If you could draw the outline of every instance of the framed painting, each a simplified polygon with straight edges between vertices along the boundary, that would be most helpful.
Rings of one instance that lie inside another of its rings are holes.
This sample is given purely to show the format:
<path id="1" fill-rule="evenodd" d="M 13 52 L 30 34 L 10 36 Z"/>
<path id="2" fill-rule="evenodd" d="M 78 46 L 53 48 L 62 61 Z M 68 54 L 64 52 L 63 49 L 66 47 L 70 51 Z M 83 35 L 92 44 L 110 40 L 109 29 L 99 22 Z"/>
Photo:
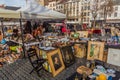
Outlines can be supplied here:
<path id="1" fill-rule="evenodd" d="M 79 32 L 79 37 L 82 38 L 88 38 L 88 31 L 77 31 L 78 34 Z"/>
<path id="2" fill-rule="evenodd" d="M 75 32 L 71 32 L 70 35 L 70 37 L 75 39 L 79 38 L 79 33 Z"/>
<path id="3" fill-rule="evenodd" d="M 88 46 L 87 59 L 90 60 L 94 60 L 95 59 L 103 61 L 101 60 L 103 60 L 104 50 L 104 42 L 100 42 L 90 41 L 88 42 Z"/>
<path id="4" fill-rule="evenodd" d="M 40 49 L 39 52 L 39 57 L 45 59 L 47 59 L 47 51 Z M 44 69 L 51 73 L 51 71 L 52 73 L 51 68 L 49 64 L 47 60 L 43 65 Z"/>
<path id="5" fill-rule="evenodd" d="M 70 37 L 73 37 L 74 33 L 75 32 L 70 32 Z"/>
<path id="6" fill-rule="evenodd" d="M 73 48 L 74 46 L 74 55 L 79 58 L 82 58 L 86 56 L 86 45 L 85 44 L 81 44 L 78 43 L 74 44 Z"/>
<path id="7" fill-rule="evenodd" d="M 68 67 L 74 63 L 75 62 L 74 53 L 73 55 L 73 50 L 72 46 L 64 46 L 66 47 L 62 47 L 61 50 L 62 55 L 65 66 Z"/>
<path id="8" fill-rule="evenodd" d="M 63 62 L 62 57 L 60 50 L 61 49 L 57 49 L 52 51 L 51 51 L 47 53 L 48 62 L 51 68 L 53 76 L 54 77 L 60 73 L 65 67 Z"/>
<path id="9" fill-rule="evenodd" d="M 119 52 L 120 54 L 120 49 L 109 48 L 108 51 L 107 63 L 118 66 L 120 66 L 120 56 Z"/>

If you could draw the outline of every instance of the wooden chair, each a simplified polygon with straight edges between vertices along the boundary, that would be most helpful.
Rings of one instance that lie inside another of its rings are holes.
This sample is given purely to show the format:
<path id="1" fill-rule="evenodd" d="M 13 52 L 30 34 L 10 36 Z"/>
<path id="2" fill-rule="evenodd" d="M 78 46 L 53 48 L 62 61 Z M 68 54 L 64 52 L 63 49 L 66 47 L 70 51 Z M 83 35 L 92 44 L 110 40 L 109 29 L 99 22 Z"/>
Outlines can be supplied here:
<path id="1" fill-rule="evenodd" d="M 40 59 L 37 54 L 35 49 L 30 48 L 27 52 L 28 56 L 28 58 L 33 68 L 31 72 L 30 71 L 30 75 L 33 71 L 36 71 L 38 75 L 39 76 L 40 76 L 39 73 L 39 71 L 43 69 L 44 70 L 45 70 L 43 66 L 43 64 L 47 61 L 44 59 Z"/>

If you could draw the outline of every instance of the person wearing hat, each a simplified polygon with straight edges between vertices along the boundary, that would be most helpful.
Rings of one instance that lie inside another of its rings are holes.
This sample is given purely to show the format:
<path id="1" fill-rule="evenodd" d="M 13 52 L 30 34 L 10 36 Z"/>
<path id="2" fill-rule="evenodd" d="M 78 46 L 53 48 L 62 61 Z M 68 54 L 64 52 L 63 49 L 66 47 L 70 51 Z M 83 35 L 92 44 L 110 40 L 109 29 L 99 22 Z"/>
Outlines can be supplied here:
<path id="1" fill-rule="evenodd" d="M 15 26 L 13 30 L 12 38 L 14 39 L 18 38 L 17 39 L 19 38 L 18 31 L 17 27 Z"/>

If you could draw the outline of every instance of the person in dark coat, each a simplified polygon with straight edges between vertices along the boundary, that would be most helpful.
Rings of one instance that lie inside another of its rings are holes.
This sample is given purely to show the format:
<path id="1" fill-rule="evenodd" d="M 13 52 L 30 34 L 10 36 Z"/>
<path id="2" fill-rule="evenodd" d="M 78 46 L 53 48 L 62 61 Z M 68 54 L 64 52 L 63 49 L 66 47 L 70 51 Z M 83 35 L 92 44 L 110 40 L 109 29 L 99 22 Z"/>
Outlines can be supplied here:
<path id="1" fill-rule="evenodd" d="M 32 32 L 32 26 L 30 21 L 27 21 L 25 25 L 24 31 L 25 35 L 27 33 L 31 34 Z"/>

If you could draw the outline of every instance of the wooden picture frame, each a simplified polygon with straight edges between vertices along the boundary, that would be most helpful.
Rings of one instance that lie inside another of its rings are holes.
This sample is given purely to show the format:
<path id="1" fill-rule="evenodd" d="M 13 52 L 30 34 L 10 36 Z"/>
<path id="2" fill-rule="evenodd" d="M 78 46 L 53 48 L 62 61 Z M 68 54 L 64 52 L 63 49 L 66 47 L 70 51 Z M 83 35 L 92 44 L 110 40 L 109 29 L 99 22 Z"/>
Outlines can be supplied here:
<path id="1" fill-rule="evenodd" d="M 47 52 L 49 52 L 41 49 L 39 51 L 39 57 L 45 59 L 47 59 Z M 51 68 L 47 60 L 43 65 L 44 69 L 49 72 L 51 73 L 51 71 L 52 73 Z"/>
<path id="2" fill-rule="evenodd" d="M 103 61 L 101 60 L 103 60 L 104 50 L 104 42 L 100 42 L 96 41 L 97 42 L 93 41 L 89 41 L 88 43 L 88 47 L 87 58 L 89 60 L 94 60 L 95 59 Z"/>
<path id="3" fill-rule="evenodd" d="M 64 62 L 63 64 L 62 56 L 60 50 L 61 49 L 57 49 L 52 51 L 51 51 L 47 53 L 48 61 L 49 64 L 51 68 L 53 76 L 54 77 L 60 73 L 65 67 Z"/>
<path id="4" fill-rule="evenodd" d="M 86 56 L 86 46 L 87 45 L 83 44 L 76 43 L 76 45 L 75 43 L 73 47 L 74 49 L 74 55 L 79 58 L 82 58 Z"/>
<path id="5" fill-rule="evenodd" d="M 117 66 L 120 66 L 120 49 L 109 48 L 108 50 L 107 63 Z"/>
<path id="6" fill-rule="evenodd" d="M 70 32 L 70 37 L 74 37 L 73 36 L 75 32 Z"/>
<path id="7" fill-rule="evenodd" d="M 88 31 L 77 31 L 78 34 L 79 32 L 79 37 L 82 38 L 88 38 Z"/>
<path id="8" fill-rule="evenodd" d="M 65 66 L 65 67 L 69 67 L 71 65 L 75 62 L 75 59 L 73 50 L 72 46 L 65 46 L 61 48 L 61 51 L 63 59 Z"/>
<path id="9" fill-rule="evenodd" d="M 71 32 L 70 35 L 71 38 L 75 39 L 79 38 L 79 33 L 75 32 Z"/>

